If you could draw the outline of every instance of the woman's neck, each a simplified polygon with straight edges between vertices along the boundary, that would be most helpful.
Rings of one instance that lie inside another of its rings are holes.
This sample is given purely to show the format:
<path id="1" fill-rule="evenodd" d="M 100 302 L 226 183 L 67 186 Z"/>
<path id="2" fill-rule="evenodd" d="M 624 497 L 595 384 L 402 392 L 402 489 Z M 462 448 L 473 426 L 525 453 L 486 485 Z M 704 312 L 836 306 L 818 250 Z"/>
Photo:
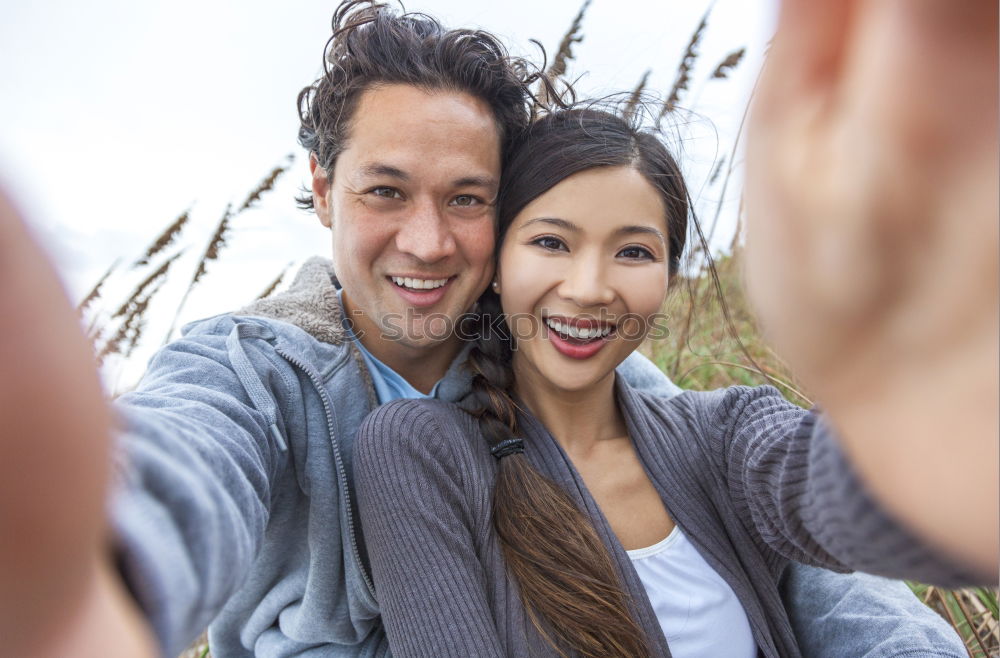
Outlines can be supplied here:
<path id="1" fill-rule="evenodd" d="M 627 434 L 625 422 L 617 403 L 614 386 L 615 374 L 613 370 L 604 377 L 585 389 L 570 391 L 557 388 L 515 352 L 513 363 L 515 378 L 515 392 L 533 414 L 548 430 L 565 451 L 572 455 L 586 455 L 599 441 L 621 437 Z"/>

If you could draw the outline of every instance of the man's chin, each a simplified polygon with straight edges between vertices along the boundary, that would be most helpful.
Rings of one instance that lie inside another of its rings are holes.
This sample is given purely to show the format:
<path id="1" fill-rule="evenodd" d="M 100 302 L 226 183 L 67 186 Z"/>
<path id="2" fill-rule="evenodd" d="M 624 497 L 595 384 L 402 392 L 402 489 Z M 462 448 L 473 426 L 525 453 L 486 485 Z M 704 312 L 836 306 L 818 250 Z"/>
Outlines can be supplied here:
<path id="1" fill-rule="evenodd" d="M 414 349 L 431 349 L 458 341 L 458 333 L 456 329 L 456 321 L 442 314 L 419 323 L 412 323 L 391 325 L 383 328 L 381 339 Z"/>

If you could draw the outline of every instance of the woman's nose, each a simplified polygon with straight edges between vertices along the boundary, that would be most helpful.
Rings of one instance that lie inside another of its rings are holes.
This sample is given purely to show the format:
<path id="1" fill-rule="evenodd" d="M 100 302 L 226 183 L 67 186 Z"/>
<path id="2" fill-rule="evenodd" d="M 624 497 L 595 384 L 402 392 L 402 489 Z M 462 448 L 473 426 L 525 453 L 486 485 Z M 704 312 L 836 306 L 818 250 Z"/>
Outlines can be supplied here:
<path id="1" fill-rule="evenodd" d="M 572 301 L 577 305 L 583 308 L 610 304 L 615 298 L 614 290 L 608 278 L 606 269 L 598 258 L 579 257 L 575 259 L 567 271 L 556 292 L 563 298 Z"/>

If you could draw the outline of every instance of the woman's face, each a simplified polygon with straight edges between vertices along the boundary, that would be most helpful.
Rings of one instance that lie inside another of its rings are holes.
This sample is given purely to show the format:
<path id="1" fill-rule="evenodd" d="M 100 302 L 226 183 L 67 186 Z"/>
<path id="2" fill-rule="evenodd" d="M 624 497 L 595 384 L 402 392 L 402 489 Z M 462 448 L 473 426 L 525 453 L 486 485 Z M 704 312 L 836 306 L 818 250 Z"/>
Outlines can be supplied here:
<path id="1" fill-rule="evenodd" d="M 514 365 L 519 376 L 539 377 L 557 389 L 569 391 L 585 389 L 605 377 L 641 343 L 665 298 L 668 280 L 668 256 L 665 209 L 659 194 L 641 173 L 630 167 L 600 167 L 573 174 L 530 203 L 515 217 L 501 247 L 497 274 L 502 306 L 516 342 Z"/>

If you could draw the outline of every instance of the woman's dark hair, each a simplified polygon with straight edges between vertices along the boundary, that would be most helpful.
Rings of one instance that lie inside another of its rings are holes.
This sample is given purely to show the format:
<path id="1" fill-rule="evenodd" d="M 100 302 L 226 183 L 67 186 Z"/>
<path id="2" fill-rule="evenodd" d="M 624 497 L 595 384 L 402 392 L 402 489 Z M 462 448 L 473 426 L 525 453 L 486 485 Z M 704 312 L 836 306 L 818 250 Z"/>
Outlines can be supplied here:
<path id="1" fill-rule="evenodd" d="M 411 13 L 397 15 L 386 5 L 374 0 L 346 0 L 337 7 L 332 20 L 333 33 L 324 50 L 324 75 L 299 93 L 297 101 L 300 119 L 299 142 L 331 176 L 337 157 L 344 150 L 352 117 L 362 93 L 377 84 L 403 83 L 430 90 L 442 90 L 466 93 L 485 102 L 492 110 L 502 145 L 525 129 L 531 117 L 530 86 L 537 81 L 546 90 L 552 89 L 548 79 L 523 60 L 511 57 L 498 39 L 488 32 L 477 30 L 445 30 L 439 22 L 425 14 Z M 313 209 L 312 194 L 303 193 L 297 200 L 302 208 Z"/>
<path id="2" fill-rule="evenodd" d="M 508 570 L 514 576 L 533 624 L 558 652 L 590 657 L 625 656 L 631 658 L 650 655 L 649 645 L 610 555 L 590 520 L 564 491 L 533 468 L 524 453 L 501 457 L 493 497 L 493 517 Z M 631 167 L 640 172 L 662 196 L 667 229 L 669 274 L 676 275 L 687 234 L 689 198 L 680 169 L 661 141 L 614 114 L 592 109 L 574 109 L 555 112 L 535 122 L 513 148 L 502 182 L 498 202 L 498 249 L 515 216 L 530 202 L 573 174 L 599 167 Z M 472 409 L 491 447 L 519 435 L 516 406 L 511 396 L 513 384 L 511 336 L 482 331 L 470 353 L 469 362 L 473 372 Z M 479 300 L 479 313 L 485 324 L 502 312 L 498 295 L 488 289 Z"/>

